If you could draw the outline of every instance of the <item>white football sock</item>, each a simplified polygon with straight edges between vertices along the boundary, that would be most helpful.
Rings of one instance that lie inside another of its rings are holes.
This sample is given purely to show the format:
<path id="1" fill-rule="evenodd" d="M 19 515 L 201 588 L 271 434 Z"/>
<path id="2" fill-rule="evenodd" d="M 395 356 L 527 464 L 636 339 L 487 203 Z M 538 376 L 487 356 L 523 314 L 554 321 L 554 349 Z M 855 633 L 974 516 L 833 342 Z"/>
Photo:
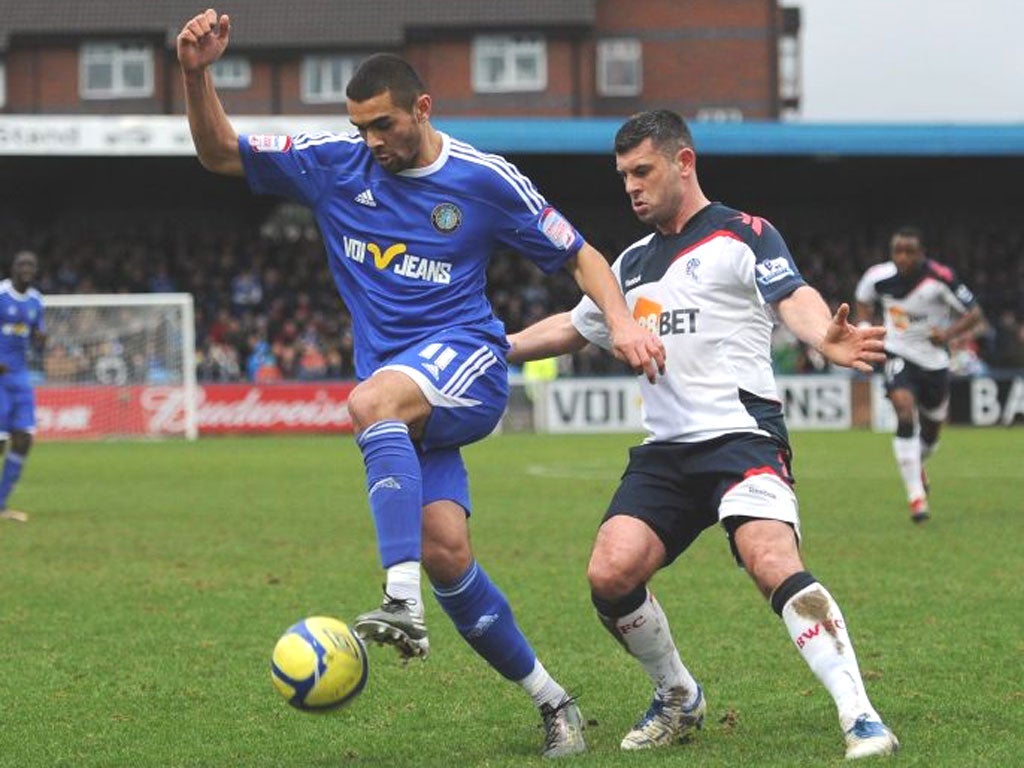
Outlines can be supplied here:
<path id="1" fill-rule="evenodd" d="M 876 720 L 881 720 L 867 696 L 843 615 L 829 592 L 819 583 L 815 582 L 793 595 L 783 607 L 782 618 L 791 637 L 805 661 L 834 699 L 842 729 L 847 732 L 858 716 L 865 714 Z"/>
<path id="2" fill-rule="evenodd" d="M 697 700 L 698 684 L 683 663 L 673 639 L 666 615 L 652 593 L 648 590 L 646 600 L 638 609 L 624 616 L 615 619 L 616 631 L 629 652 L 639 660 L 655 685 L 659 695 L 666 694 L 670 688 L 683 688 L 688 694 L 685 706 L 690 706 Z"/>
<path id="3" fill-rule="evenodd" d="M 906 489 L 908 502 L 925 496 L 921 475 L 921 451 L 918 437 L 901 438 L 896 436 L 893 440 L 894 454 Z"/>
<path id="4" fill-rule="evenodd" d="M 567 696 L 566 691 L 550 675 L 537 658 L 533 669 L 527 676 L 517 682 L 531 697 L 537 707 L 547 704 L 554 707 L 561 703 Z"/>
<path id="5" fill-rule="evenodd" d="M 421 578 L 420 563 L 416 561 L 406 561 L 388 567 L 387 571 L 385 591 L 392 598 L 411 601 L 410 608 L 416 615 L 423 616 L 424 610 L 421 589 Z"/>

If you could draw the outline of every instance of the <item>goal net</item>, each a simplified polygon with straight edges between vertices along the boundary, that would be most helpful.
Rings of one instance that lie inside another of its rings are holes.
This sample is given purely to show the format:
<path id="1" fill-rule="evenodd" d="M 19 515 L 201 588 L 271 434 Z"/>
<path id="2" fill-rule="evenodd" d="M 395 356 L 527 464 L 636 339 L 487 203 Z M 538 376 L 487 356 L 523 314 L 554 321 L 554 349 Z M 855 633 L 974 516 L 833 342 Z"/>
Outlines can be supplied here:
<path id="1" fill-rule="evenodd" d="M 181 436 L 194 440 L 198 433 L 193 296 L 184 293 L 52 295 L 44 297 L 47 342 L 37 373 L 37 430 L 41 437 L 92 439 L 123 437 L 158 437 Z"/>

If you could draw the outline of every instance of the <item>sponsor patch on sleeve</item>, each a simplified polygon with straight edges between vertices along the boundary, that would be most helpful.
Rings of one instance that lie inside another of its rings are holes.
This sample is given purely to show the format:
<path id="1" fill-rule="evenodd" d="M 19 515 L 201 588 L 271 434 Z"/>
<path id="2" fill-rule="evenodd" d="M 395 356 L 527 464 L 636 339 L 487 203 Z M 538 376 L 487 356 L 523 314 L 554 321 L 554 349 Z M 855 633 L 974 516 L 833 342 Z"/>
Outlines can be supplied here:
<path id="1" fill-rule="evenodd" d="M 541 213 L 538 225 L 541 231 L 550 241 L 553 245 L 562 250 L 568 250 L 576 240 L 576 230 L 555 208 L 547 207 Z"/>
<path id="2" fill-rule="evenodd" d="M 775 258 L 766 260 L 756 264 L 756 273 L 757 281 L 762 285 L 767 286 L 780 281 L 795 274 L 788 259 L 784 257 L 777 257 Z"/>
<path id="3" fill-rule="evenodd" d="M 279 135 L 253 134 L 248 137 L 250 148 L 255 152 L 261 153 L 278 152 L 288 152 L 292 147 L 293 143 L 291 137 L 287 135 Z"/>
<path id="4" fill-rule="evenodd" d="M 974 303 L 975 299 L 973 294 L 967 286 L 962 283 L 957 289 L 955 293 L 960 302 L 966 305 L 970 305 Z"/>

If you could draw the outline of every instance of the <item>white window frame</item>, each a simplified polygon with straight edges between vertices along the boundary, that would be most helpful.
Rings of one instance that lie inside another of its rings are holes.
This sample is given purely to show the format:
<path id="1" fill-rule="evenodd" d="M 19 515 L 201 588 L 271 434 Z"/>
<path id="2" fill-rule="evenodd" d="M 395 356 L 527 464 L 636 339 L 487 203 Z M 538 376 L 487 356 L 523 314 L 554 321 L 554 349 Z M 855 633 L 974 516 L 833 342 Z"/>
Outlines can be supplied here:
<path id="1" fill-rule="evenodd" d="M 695 117 L 697 121 L 705 122 L 724 123 L 736 123 L 743 122 L 744 118 L 742 110 L 738 107 L 722 106 L 703 106 L 697 110 Z"/>
<path id="2" fill-rule="evenodd" d="M 782 36 L 778 42 L 778 71 L 779 93 L 780 98 L 784 100 L 795 100 L 799 101 L 802 89 L 801 78 L 801 51 L 799 39 L 794 36 Z"/>
<path id="3" fill-rule="evenodd" d="M 229 55 L 221 58 L 214 63 L 211 68 L 215 86 L 222 89 L 244 89 L 250 87 L 252 79 L 251 66 L 248 57 L 237 55 Z"/>
<path id="4" fill-rule="evenodd" d="M 80 47 L 79 68 L 80 96 L 84 99 L 112 99 L 150 97 L 154 92 L 154 54 L 152 45 L 143 42 L 125 41 L 113 42 L 85 42 Z M 88 81 L 89 65 L 107 63 L 111 69 L 111 85 L 107 87 L 91 87 Z M 143 83 L 139 86 L 132 86 L 125 83 L 124 68 L 129 65 L 139 65 L 143 67 Z"/>
<path id="5" fill-rule="evenodd" d="M 643 65 L 641 40 L 634 38 L 608 38 L 597 41 L 597 93 L 602 96 L 636 96 L 642 94 L 643 82 Z M 631 84 L 614 83 L 610 81 L 609 74 L 610 67 L 619 64 L 635 67 L 636 76 L 635 83 Z"/>
<path id="6" fill-rule="evenodd" d="M 485 93 L 533 92 L 544 91 L 547 87 L 547 44 L 544 35 L 526 34 L 522 35 L 481 35 L 474 37 L 472 45 L 472 85 L 475 92 Z M 517 59 L 530 58 L 535 60 L 535 72 L 532 77 L 524 74 L 517 66 Z M 503 72 L 496 78 L 488 77 L 487 60 L 501 61 Z"/>
<path id="7" fill-rule="evenodd" d="M 303 58 L 301 74 L 301 99 L 305 104 L 345 103 L 345 88 L 359 65 L 360 59 L 352 55 L 329 54 L 309 54 Z M 335 65 L 340 66 L 340 81 L 328 90 L 321 88 L 314 92 L 313 86 L 314 72 L 319 74 L 321 84 L 335 79 L 333 69 Z"/>

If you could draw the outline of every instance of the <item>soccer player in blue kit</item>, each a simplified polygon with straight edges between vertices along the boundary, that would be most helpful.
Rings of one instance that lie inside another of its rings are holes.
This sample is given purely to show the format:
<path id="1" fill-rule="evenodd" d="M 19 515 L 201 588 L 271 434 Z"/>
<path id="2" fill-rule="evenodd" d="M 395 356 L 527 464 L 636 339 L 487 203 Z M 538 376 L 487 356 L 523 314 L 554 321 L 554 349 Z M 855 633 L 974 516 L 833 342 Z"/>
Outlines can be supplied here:
<path id="1" fill-rule="evenodd" d="M 884 358 L 881 327 L 856 328 L 848 322 L 849 305 L 841 305 L 833 317 L 819 293 L 804 282 L 781 235 L 769 222 L 707 199 L 698 182 L 693 138 L 683 118 L 667 109 L 638 113 L 623 124 L 615 138 L 616 164 L 636 217 L 656 230 L 624 250 L 612 267 L 636 316 L 661 334 L 668 353 L 665 374 L 653 385 L 640 380 L 647 440 L 630 451 L 629 462 L 599 528 L 587 572 L 593 603 L 604 626 L 643 666 L 655 688 L 650 706 L 621 741 L 622 750 L 657 748 L 683 741 L 702 725 L 707 709 L 704 690 L 684 664 L 672 637 L 667 617 L 647 585 L 657 572 L 681 556 L 704 530 L 718 523 L 726 531 L 736 562 L 743 566 L 783 623 L 798 652 L 834 700 L 849 759 L 893 754 L 899 745 L 867 696 L 844 616 L 831 594 L 804 566 L 799 550 L 800 520 L 790 467 L 791 449 L 770 361 L 771 331 L 776 318 L 832 362 L 867 372 Z M 511 336 L 510 361 L 520 362 L 578 350 L 589 342 L 608 348 L 608 331 L 600 309 L 585 296 L 574 310 L 549 317 Z"/>
<path id="2" fill-rule="evenodd" d="M 280 194 L 311 207 L 317 219 L 337 287 L 353 318 L 358 384 L 350 395 L 349 408 L 366 468 L 368 495 L 386 578 L 383 606 L 357 617 L 354 627 L 365 638 L 394 645 L 404 657 L 425 656 L 429 649 L 420 584 L 421 561 L 438 601 L 467 642 L 499 673 L 523 687 L 540 709 L 546 731 L 543 755 L 553 757 L 585 751 L 581 717 L 573 698 L 548 674 L 518 627 L 508 603 L 472 554 L 468 532 L 469 490 L 460 448 L 493 432 L 507 400 L 506 340 L 503 325 L 494 315 L 485 294 L 486 265 L 497 248 L 516 249 L 548 273 L 568 267 L 584 292 L 606 313 L 615 355 L 653 380 L 665 361 L 661 342 L 631 317 L 608 264 L 511 163 L 437 131 L 430 123 L 432 100 L 413 68 L 397 56 L 381 53 L 365 60 L 346 88 L 348 115 L 358 134 L 236 135 L 216 94 L 208 68 L 228 46 L 230 19 L 210 9 L 188 21 L 178 38 L 178 55 L 184 77 L 187 111 L 198 157 L 207 170 L 246 177 L 254 192 Z"/>
<path id="3" fill-rule="evenodd" d="M 7 508 L 7 501 L 20 477 L 33 441 L 35 425 L 35 401 L 27 364 L 27 354 L 31 346 L 42 348 L 45 338 L 44 312 L 41 294 L 31 286 L 39 269 L 36 255 L 29 251 L 20 251 L 12 260 L 10 278 L 0 281 L 0 441 L 6 445 L 9 440 L 0 477 L 0 518 L 21 522 L 27 521 L 27 513 Z"/>

